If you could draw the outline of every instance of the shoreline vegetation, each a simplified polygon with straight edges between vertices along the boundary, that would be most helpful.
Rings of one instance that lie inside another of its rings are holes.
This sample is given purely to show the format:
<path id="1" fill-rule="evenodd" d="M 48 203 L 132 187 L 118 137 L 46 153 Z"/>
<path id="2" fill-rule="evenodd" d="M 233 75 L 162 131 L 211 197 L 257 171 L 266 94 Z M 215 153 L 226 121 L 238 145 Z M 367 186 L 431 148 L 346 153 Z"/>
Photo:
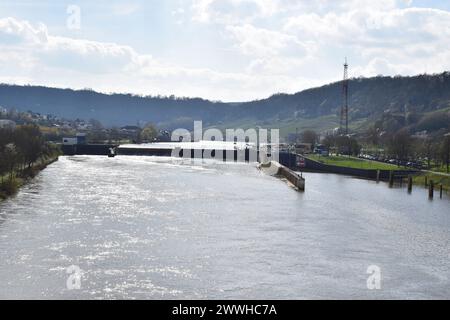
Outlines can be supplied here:
<path id="1" fill-rule="evenodd" d="M 307 158 L 324 164 L 337 166 L 357 169 L 374 170 L 403 170 L 406 168 L 395 165 L 387 163 L 356 158 L 351 156 L 340 156 L 332 155 L 324 157 L 315 154 L 307 155 Z"/>
<path id="2" fill-rule="evenodd" d="M 445 192 L 450 195 L 450 175 L 448 176 L 437 173 L 433 173 L 429 171 L 427 172 L 422 172 L 418 175 L 414 177 L 413 178 L 413 184 L 419 186 L 425 187 L 425 188 L 429 186 L 430 181 L 433 181 L 435 188 L 435 190 L 439 190 L 439 187 L 442 183 L 442 187 Z"/>
<path id="3" fill-rule="evenodd" d="M 0 202 L 1 202 L 16 194 L 24 185 L 30 181 L 43 170 L 53 163 L 57 161 L 60 155 L 59 153 L 56 153 L 48 158 L 42 159 L 40 163 L 33 166 L 28 170 L 16 174 L 12 181 L 4 177 L 0 178 Z"/>
<path id="4" fill-rule="evenodd" d="M 405 170 L 407 168 L 391 164 L 373 161 L 346 156 L 333 156 L 325 157 L 317 155 L 309 155 L 306 157 L 319 162 L 325 164 L 350 168 L 353 168 L 369 170 Z M 427 187 L 431 180 L 437 189 L 442 184 L 443 189 L 446 193 L 450 193 L 450 175 L 444 174 L 444 166 L 441 167 L 442 172 L 425 171 L 421 171 L 413 177 L 413 184 L 419 187 Z"/>
<path id="5" fill-rule="evenodd" d="M 34 125 L 23 125 L 13 129 L 9 128 L 0 129 L 0 202 L 17 193 L 20 187 L 33 178 L 50 164 L 56 161 L 61 153 L 59 146 L 52 144 L 46 142 L 38 126 Z"/>

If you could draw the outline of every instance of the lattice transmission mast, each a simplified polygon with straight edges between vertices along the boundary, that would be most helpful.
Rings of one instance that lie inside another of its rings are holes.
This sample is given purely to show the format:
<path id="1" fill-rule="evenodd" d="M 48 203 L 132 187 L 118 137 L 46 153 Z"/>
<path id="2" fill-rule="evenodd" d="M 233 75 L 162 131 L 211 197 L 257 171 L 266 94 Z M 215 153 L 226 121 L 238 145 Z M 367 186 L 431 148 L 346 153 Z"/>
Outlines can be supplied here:
<path id="1" fill-rule="evenodd" d="M 343 87 L 343 101 L 341 110 L 340 129 L 340 133 L 343 134 L 347 135 L 348 133 L 348 90 L 349 86 L 348 73 L 348 67 L 347 58 L 345 58 L 344 68 Z"/>

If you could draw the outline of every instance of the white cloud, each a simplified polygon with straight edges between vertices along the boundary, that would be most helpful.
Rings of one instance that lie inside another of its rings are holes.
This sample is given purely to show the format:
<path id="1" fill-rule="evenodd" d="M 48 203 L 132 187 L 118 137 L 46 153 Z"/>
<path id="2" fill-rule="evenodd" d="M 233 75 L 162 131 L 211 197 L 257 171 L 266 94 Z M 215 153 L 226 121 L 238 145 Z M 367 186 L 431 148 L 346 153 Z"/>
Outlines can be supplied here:
<path id="1" fill-rule="evenodd" d="M 403 5 L 409 6 L 412 0 L 331 0 L 318 0 L 314 1 L 308 0 L 192 0 L 192 7 L 194 14 L 192 19 L 202 22 L 207 22 L 231 24 L 236 23 L 248 23 L 257 18 L 266 18 L 282 14 L 293 15 L 311 13 L 324 14 L 332 12 L 343 12 L 363 9 L 369 11 L 391 10 Z"/>
<path id="2" fill-rule="evenodd" d="M 122 3 L 113 3 L 111 6 L 113 15 L 114 14 L 120 16 L 130 15 L 138 11 L 141 7 L 140 5 L 136 3 L 124 2 Z"/>
<path id="3" fill-rule="evenodd" d="M 53 36 L 48 33 L 46 27 L 41 24 L 34 26 L 28 22 L 10 18 L 0 19 L 0 36 L 1 42 L 0 67 L 3 71 L 2 82 L 40 84 L 55 86 L 82 88 L 89 87 L 106 92 L 129 92 L 143 94 L 157 94 L 187 96 L 199 96 L 212 99 L 238 100 L 271 95 L 264 89 L 270 85 L 277 89 L 283 88 L 284 77 L 275 78 L 264 76 L 259 77 L 243 72 L 219 72 L 205 68 L 189 68 L 164 62 L 154 58 L 150 55 L 140 54 L 130 47 L 116 44 Z M 244 93 L 236 98 L 236 92 Z M 5 38 L 11 40 L 6 42 Z"/>
<path id="4" fill-rule="evenodd" d="M 307 52 L 307 47 L 294 36 L 278 32 L 260 28 L 257 28 L 249 24 L 246 24 L 241 26 L 228 26 L 227 29 L 232 35 L 232 37 L 236 40 L 238 48 L 245 54 L 257 57 L 263 57 L 280 55 L 285 56 L 291 56 L 295 55 L 300 56 L 304 56 Z"/>
<path id="5" fill-rule="evenodd" d="M 195 21 L 204 22 L 223 23 L 228 24 L 249 22 L 258 17 L 266 17 L 271 15 L 277 11 L 277 2 L 270 0 L 194 0 L 192 5 L 193 13 L 194 11 L 193 18 Z"/>
<path id="6" fill-rule="evenodd" d="M 36 44 L 41 43 L 47 41 L 48 34 L 47 33 L 47 29 L 45 25 L 41 23 L 34 27 L 27 21 L 20 21 L 10 17 L 6 18 L 0 19 L 0 37 L 1 43 L 6 44 L 12 44 L 25 43 Z"/>
<path id="7" fill-rule="evenodd" d="M 349 56 L 351 76 L 385 74 L 389 75 L 402 74 L 406 75 L 450 70 L 450 12 L 436 9 L 411 7 L 411 0 L 317 0 L 186 0 L 167 8 L 169 17 L 183 34 L 179 45 L 176 36 L 167 37 L 162 33 L 175 31 L 161 30 L 161 35 L 153 36 L 155 41 L 166 40 L 162 45 L 181 53 L 165 56 L 163 50 L 152 55 L 140 53 L 130 46 L 113 43 L 56 36 L 44 25 L 11 18 L 0 19 L 0 55 L 1 81 L 23 82 L 61 86 L 88 87 L 105 91 L 115 91 L 151 94 L 173 94 L 185 96 L 194 96 L 232 101 L 265 97 L 275 92 L 292 92 L 339 79 L 342 75 L 342 62 L 345 56 Z M 196 57 L 196 50 L 203 50 L 194 67 L 187 67 L 183 54 Z M 115 7 L 116 14 L 130 14 L 136 11 L 137 6 Z M 206 54 L 210 52 L 218 55 L 210 59 Z M 186 39 L 193 36 L 193 46 Z M 121 42 L 129 43 L 122 34 Z"/>
<path id="8" fill-rule="evenodd" d="M 194 18 L 197 22 L 221 25 L 231 38 L 235 48 L 249 59 L 247 73 L 278 74 L 294 76 L 294 72 L 306 73 L 311 72 L 312 80 L 319 76 L 325 82 L 336 78 L 340 71 L 340 63 L 346 55 L 351 59 L 352 75 L 360 75 L 369 76 L 381 73 L 389 75 L 400 73 L 408 75 L 426 72 L 439 72 L 450 69 L 450 61 L 446 60 L 450 47 L 448 40 L 450 33 L 450 12 L 429 8 L 411 8 L 412 0 L 344 0 L 340 1 L 330 0 L 276 0 L 270 1 L 248 0 L 193 0 Z M 330 73 L 325 79 L 325 72 Z M 316 70 L 310 67 L 315 64 Z"/>
<path id="9" fill-rule="evenodd" d="M 321 49 L 326 52 L 339 51 L 335 48 L 342 48 L 365 65 L 356 66 L 355 71 L 360 72 L 364 75 L 403 73 L 441 72 L 450 68 L 450 62 L 443 59 L 435 59 L 443 54 L 450 51 L 450 44 L 448 40 L 450 33 L 450 12 L 440 10 L 424 8 L 402 8 L 404 9 L 380 10 L 371 10 L 363 9 L 339 13 L 329 13 L 322 15 L 312 13 L 289 18 L 282 29 L 287 33 L 295 35 L 301 40 L 314 38 Z"/>
<path id="10" fill-rule="evenodd" d="M 23 21 L 12 18 L 0 19 L 0 31 L 1 47 L 3 52 L 9 52 L 19 50 L 26 51 L 27 55 L 37 58 L 42 62 L 50 65 L 68 68 L 83 69 L 87 68 L 93 72 L 100 72 L 117 68 L 122 69 L 130 63 L 137 59 L 137 54 L 132 48 L 111 43 L 107 43 L 53 36 L 49 35 L 45 25 L 39 24 L 35 27 L 31 25 L 28 21 Z"/>
<path id="11" fill-rule="evenodd" d="M 332 13 L 328 13 L 324 15 L 319 15 L 314 13 L 295 16 L 288 19 L 284 26 L 284 31 L 290 33 L 294 33 L 303 38 L 309 38 L 313 37 L 320 41 L 327 42 L 331 40 L 366 45 L 372 43 L 376 45 L 389 45 L 393 40 L 398 46 L 399 42 L 433 41 L 437 38 L 447 37 L 449 33 L 450 19 L 450 12 L 433 9 L 415 8 L 406 8 L 404 9 L 398 9 L 378 11 L 368 10 L 354 10 L 340 14 Z"/>

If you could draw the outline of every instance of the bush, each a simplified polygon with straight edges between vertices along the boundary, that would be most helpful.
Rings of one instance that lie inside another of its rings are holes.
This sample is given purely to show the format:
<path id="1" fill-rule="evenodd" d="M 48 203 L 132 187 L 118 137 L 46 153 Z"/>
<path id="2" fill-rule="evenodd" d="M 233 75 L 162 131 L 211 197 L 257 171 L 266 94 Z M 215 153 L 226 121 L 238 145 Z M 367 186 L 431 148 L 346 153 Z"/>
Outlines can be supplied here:
<path id="1" fill-rule="evenodd" d="M 10 196 L 14 194 L 18 191 L 19 185 L 17 180 L 15 179 L 13 179 L 11 180 L 8 179 L 0 183 L 0 197 L 7 198 L 5 197 Z"/>
<path id="2" fill-rule="evenodd" d="M 30 167 L 26 168 L 19 174 L 21 178 L 27 179 L 29 178 L 33 178 L 38 174 L 40 170 L 39 166 L 33 166 L 35 167 Z"/>

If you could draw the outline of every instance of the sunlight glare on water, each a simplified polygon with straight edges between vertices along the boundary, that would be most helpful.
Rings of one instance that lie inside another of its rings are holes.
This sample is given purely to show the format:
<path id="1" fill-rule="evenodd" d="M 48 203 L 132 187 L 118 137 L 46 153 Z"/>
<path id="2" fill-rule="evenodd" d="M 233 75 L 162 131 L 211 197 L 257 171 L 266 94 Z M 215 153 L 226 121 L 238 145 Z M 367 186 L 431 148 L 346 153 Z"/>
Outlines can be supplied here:
<path id="1" fill-rule="evenodd" d="M 411 196 L 403 189 L 389 189 L 385 184 L 328 174 L 306 174 L 306 193 L 298 193 L 278 179 L 264 175 L 252 164 L 213 162 L 190 164 L 167 158 L 119 156 L 115 158 L 95 156 L 63 157 L 43 171 L 16 196 L 0 204 L 0 298 L 143 299 L 239 298 L 268 299 L 335 298 L 448 298 L 450 294 L 450 203 L 448 199 L 429 201 L 423 188 L 415 188 Z M 377 264 L 381 271 L 381 290 L 367 289 L 367 267 Z M 69 290 L 67 286 L 67 267 L 77 265 L 82 271 L 79 289 Z"/>

